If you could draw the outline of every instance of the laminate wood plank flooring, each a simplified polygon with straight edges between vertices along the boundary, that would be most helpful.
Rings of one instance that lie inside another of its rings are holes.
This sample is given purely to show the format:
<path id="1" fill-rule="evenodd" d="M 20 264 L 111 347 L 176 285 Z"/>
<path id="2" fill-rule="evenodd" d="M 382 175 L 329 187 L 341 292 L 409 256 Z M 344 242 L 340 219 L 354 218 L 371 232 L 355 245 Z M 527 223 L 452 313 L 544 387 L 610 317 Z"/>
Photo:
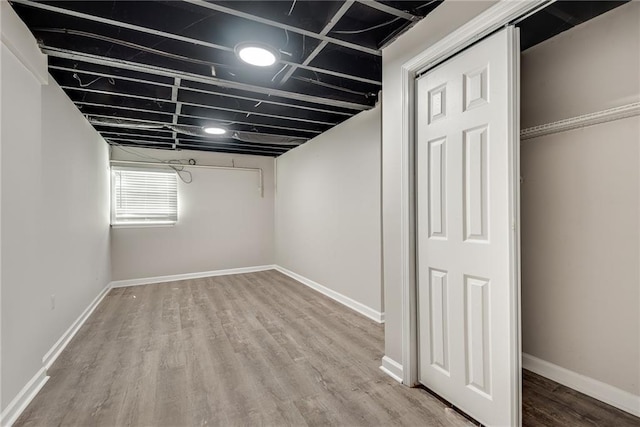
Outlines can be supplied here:
<path id="1" fill-rule="evenodd" d="M 425 390 L 407 388 L 397 383 L 379 370 L 384 347 L 383 327 L 286 276 L 272 270 L 263 272 L 112 289 L 49 370 L 50 379 L 16 422 L 15 426 L 288 426 L 322 425 L 363 426 L 403 425 L 410 426 L 465 426 L 473 424 Z M 525 425 L 539 426 L 608 425 L 627 426 L 638 420 L 580 394 L 526 372 L 524 392 Z"/>
<path id="2" fill-rule="evenodd" d="M 529 371 L 523 369 L 523 425 L 534 427 L 588 426 L 593 427 L 640 427 L 640 418 L 634 416 L 602 402 Z"/>

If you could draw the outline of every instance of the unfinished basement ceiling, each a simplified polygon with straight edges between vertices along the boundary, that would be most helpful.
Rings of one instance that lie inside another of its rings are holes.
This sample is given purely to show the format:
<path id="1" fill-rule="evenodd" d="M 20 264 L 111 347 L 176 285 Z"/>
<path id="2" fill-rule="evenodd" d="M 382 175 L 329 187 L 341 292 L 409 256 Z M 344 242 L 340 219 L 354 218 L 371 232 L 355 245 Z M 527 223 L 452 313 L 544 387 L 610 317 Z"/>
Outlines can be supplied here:
<path id="1" fill-rule="evenodd" d="M 552 3 L 518 23 L 521 31 L 520 43 L 522 51 L 534 46 L 550 38 L 585 22 L 624 4 L 631 0 L 614 1 L 616 0 L 594 0 L 580 1 L 571 0 L 567 1 L 557 1 Z"/>
<path id="2" fill-rule="evenodd" d="M 271 156 L 278 156 L 362 111 L 374 107 L 381 87 L 381 49 L 437 7 L 442 0 L 418 1 L 325 1 L 321 0 L 261 1 L 51 1 L 11 0 L 12 5 L 37 38 L 44 53 L 49 56 L 49 71 L 81 111 L 110 144 L 167 149 L 186 149 Z M 524 50 L 620 5 L 627 1 L 556 1 L 520 22 L 521 46 Z M 234 47 L 246 41 L 259 41 L 279 51 L 280 60 L 272 66 L 262 68 L 246 64 L 237 58 Z M 228 130 L 224 135 L 212 136 L 202 132 L 205 126 L 219 126 Z"/>
<path id="3" fill-rule="evenodd" d="M 43 52 L 49 56 L 49 71 L 80 110 L 109 143 L 125 146 L 196 150 L 277 156 L 327 130 L 354 115 L 375 105 L 381 86 L 381 49 L 439 5 L 440 1 L 208 1 L 196 0 L 170 1 L 63 1 L 41 2 L 14 0 L 11 4 L 36 37 Z M 237 45 L 249 41 L 263 42 L 279 52 L 279 61 L 268 67 L 251 66 L 241 61 L 233 50 Z M 223 127 L 228 133 L 219 136 L 207 135 L 202 129 L 207 126 Z"/>

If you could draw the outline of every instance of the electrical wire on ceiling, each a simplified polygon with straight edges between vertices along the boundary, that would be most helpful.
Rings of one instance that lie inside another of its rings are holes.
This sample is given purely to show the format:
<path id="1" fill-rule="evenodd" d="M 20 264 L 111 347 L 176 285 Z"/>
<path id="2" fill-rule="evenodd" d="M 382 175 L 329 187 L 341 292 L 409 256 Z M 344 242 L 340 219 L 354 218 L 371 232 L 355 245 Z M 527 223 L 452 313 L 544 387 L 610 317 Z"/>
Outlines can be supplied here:
<path id="1" fill-rule="evenodd" d="M 288 16 L 291 16 L 292 13 L 296 4 L 297 0 L 293 0 L 292 4 L 291 5 L 290 9 L 288 13 Z"/>
<path id="2" fill-rule="evenodd" d="M 342 34 L 358 34 L 380 28 L 395 22 L 401 19 L 403 19 L 399 17 L 397 17 L 393 19 L 367 28 L 356 30 L 335 30 L 331 31 L 331 33 Z"/>
<path id="3" fill-rule="evenodd" d="M 105 77 L 101 76 L 96 78 L 90 82 L 89 83 L 85 83 L 83 84 L 81 79 L 79 75 L 77 73 L 73 73 L 72 77 L 79 82 L 79 86 L 82 88 L 85 88 L 90 86 Z M 115 80 L 109 76 L 108 81 L 111 85 L 115 86 Z"/>
<path id="4" fill-rule="evenodd" d="M 290 57 L 294 56 L 293 55 L 292 53 L 284 50 L 284 49 L 288 47 L 290 40 L 289 34 L 286 28 L 284 30 L 286 38 L 286 42 L 284 46 L 282 48 L 278 49 L 279 52 L 286 55 Z"/>
<path id="5" fill-rule="evenodd" d="M 417 11 L 424 8 L 429 6 L 433 4 L 434 3 L 440 2 L 443 0 L 432 0 L 428 2 L 415 8 L 416 12 Z"/>
<path id="6" fill-rule="evenodd" d="M 286 64 L 272 77 L 271 81 L 274 82 L 278 75 L 282 73 L 282 71 L 284 71 L 287 66 Z"/>
<path id="7" fill-rule="evenodd" d="M 193 182 L 193 177 L 191 171 L 185 170 L 185 166 L 191 165 L 191 159 L 187 160 L 187 164 L 184 163 L 184 160 L 175 159 L 167 160 L 163 160 L 155 157 L 129 150 L 122 145 L 112 140 L 107 139 L 110 145 L 116 146 L 123 151 L 138 157 L 153 160 L 165 164 L 175 171 L 177 175 L 185 184 L 189 184 Z"/>

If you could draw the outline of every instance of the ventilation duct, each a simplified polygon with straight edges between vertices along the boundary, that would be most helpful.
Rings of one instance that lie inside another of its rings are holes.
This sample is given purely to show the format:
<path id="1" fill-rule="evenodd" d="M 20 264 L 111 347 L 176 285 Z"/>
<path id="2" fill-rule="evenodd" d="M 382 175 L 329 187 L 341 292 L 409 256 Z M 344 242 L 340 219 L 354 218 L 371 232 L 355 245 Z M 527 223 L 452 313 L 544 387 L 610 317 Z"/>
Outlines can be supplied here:
<path id="1" fill-rule="evenodd" d="M 308 140 L 301 138 L 256 133 L 247 132 L 243 132 L 237 131 L 232 134 L 232 138 L 241 141 L 251 143 L 258 143 L 282 145 L 287 145 L 296 146 L 302 144 Z"/>
<path id="2" fill-rule="evenodd" d="M 123 119 L 112 118 L 99 118 L 87 116 L 88 121 L 93 125 L 103 125 L 107 126 L 127 128 L 140 129 L 162 129 L 163 125 L 159 124 L 145 123 Z"/>

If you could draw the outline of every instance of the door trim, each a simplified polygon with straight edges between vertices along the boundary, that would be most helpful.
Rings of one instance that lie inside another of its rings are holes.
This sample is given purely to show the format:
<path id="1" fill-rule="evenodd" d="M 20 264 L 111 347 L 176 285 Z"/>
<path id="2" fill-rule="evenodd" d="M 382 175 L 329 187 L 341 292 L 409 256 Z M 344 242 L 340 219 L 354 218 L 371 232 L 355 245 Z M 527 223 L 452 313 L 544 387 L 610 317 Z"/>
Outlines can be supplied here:
<path id="1" fill-rule="evenodd" d="M 402 185 L 401 190 L 401 235 L 402 335 L 402 351 L 403 383 L 411 387 L 418 383 L 418 346 L 417 325 L 415 213 L 416 208 L 414 186 L 415 188 L 414 146 L 415 80 L 416 76 L 428 70 L 504 26 L 546 4 L 550 4 L 554 0 L 541 0 L 513 1 L 503 0 L 403 64 L 401 68 L 402 131 L 401 140 L 402 157 L 401 162 Z M 512 258 L 516 264 L 514 273 L 519 279 L 519 236 L 516 232 Z M 513 364 L 519 371 L 521 354 L 519 350 L 512 354 Z M 510 188 L 517 193 L 519 185 L 515 173 Z M 519 325 L 519 309 L 512 313 L 514 324 Z M 515 198 L 514 227 L 519 209 L 519 200 Z M 518 82 L 510 82 L 518 96 L 519 87 L 515 86 Z M 518 419 L 514 421 L 514 425 L 520 425 L 519 414 Z M 517 387 L 518 398 L 519 402 L 520 387 Z M 520 414 L 519 408 L 513 413 Z M 519 329 L 516 333 L 519 341 Z"/>

